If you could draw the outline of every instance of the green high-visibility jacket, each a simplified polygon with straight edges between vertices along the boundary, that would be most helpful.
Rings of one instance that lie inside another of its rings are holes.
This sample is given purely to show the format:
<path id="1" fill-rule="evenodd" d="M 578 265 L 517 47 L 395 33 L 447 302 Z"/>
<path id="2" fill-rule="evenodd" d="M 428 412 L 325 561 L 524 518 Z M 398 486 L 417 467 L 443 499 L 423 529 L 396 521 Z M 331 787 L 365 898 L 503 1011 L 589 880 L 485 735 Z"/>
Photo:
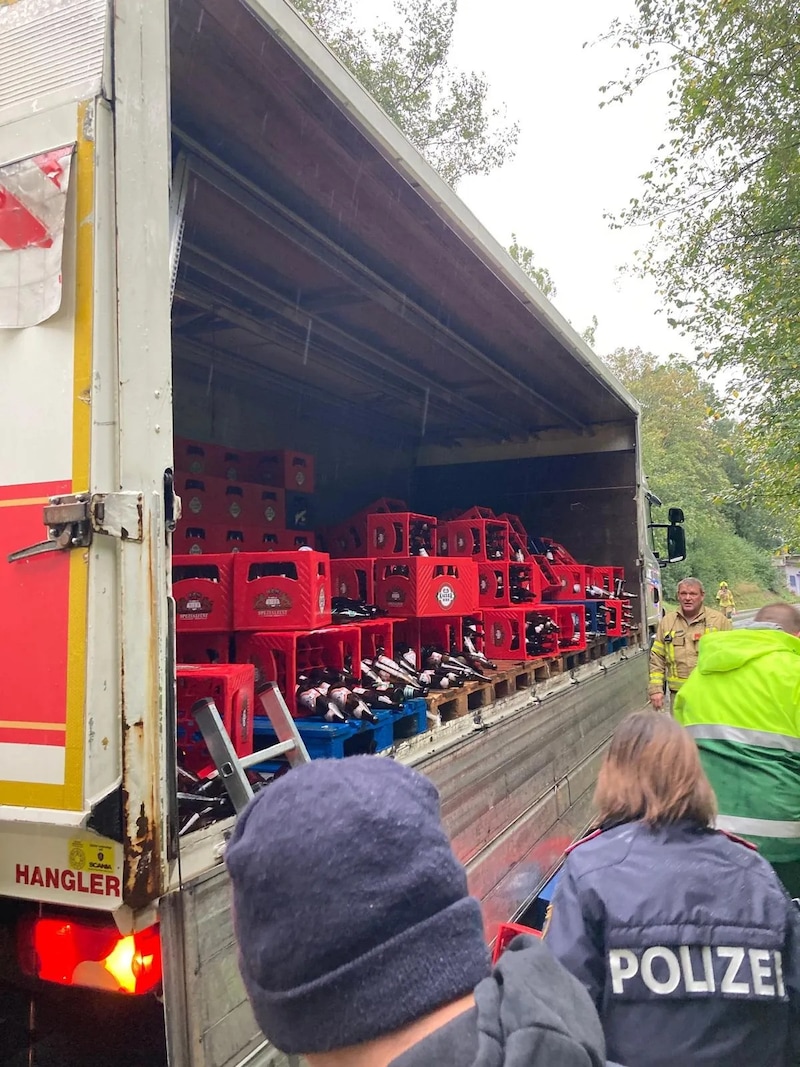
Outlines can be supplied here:
<path id="1" fill-rule="evenodd" d="M 719 811 L 717 827 L 742 835 L 757 844 L 765 858 L 774 863 L 800 861 L 800 639 L 785 632 L 767 628 L 748 628 L 707 634 L 700 639 L 698 665 L 675 698 L 674 715 L 688 729 L 696 741 L 704 768 L 717 795 Z"/>

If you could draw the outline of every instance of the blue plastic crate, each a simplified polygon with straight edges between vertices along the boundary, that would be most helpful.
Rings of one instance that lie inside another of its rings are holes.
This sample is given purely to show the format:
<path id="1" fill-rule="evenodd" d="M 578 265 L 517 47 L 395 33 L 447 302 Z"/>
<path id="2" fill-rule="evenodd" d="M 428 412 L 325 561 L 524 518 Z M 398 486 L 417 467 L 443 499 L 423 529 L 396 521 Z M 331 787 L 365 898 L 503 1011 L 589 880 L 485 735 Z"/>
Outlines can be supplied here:
<path id="1" fill-rule="evenodd" d="M 427 727 L 427 701 L 422 698 L 416 698 L 405 702 L 403 710 L 393 711 L 393 738 L 395 742 L 404 740 L 426 731 Z"/>
<path id="2" fill-rule="evenodd" d="M 343 758 L 349 755 L 380 752 L 392 747 L 394 719 L 393 713 L 389 711 L 376 711 L 378 722 L 374 724 L 352 720 L 342 724 L 331 723 L 315 718 L 296 720 L 298 730 L 312 759 L 325 758 Z M 254 717 L 254 747 L 256 751 L 261 747 L 266 748 L 275 743 L 278 738 L 267 717 Z"/>

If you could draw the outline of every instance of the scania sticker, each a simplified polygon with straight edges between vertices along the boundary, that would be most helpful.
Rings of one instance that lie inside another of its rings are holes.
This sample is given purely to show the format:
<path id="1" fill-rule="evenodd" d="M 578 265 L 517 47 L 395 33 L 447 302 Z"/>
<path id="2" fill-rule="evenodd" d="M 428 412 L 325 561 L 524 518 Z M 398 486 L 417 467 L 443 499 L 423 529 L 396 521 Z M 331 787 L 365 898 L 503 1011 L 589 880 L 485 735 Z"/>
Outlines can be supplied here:
<path id="1" fill-rule="evenodd" d="M 435 596 L 437 600 L 443 608 L 448 609 L 456 601 L 456 592 L 450 584 L 443 584 Z"/>
<path id="2" fill-rule="evenodd" d="M 69 842 L 69 866 L 76 870 L 84 870 L 110 873 L 114 873 L 114 849 L 109 845 L 100 844 L 80 839 L 75 839 Z"/>

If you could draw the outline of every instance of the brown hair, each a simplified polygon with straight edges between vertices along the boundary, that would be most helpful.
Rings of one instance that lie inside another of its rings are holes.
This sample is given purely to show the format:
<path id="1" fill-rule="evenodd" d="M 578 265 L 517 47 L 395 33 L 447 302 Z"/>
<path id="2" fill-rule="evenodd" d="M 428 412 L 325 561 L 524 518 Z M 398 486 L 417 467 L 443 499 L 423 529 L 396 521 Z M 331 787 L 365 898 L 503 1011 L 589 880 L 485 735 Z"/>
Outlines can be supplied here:
<path id="1" fill-rule="evenodd" d="M 601 823 L 642 820 L 653 826 L 688 819 L 705 826 L 711 823 L 716 813 L 715 795 L 701 765 L 694 740 L 670 715 L 647 711 L 630 714 L 617 727 L 599 772 L 594 801 Z"/>
<path id="2" fill-rule="evenodd" d="M 800 634 L 800 610 L 794 605 L 784 602 L 778 602 L 762 607 L 754 617 L 754 622 L 766 622 L 774 624 L 790 634 Z"/>

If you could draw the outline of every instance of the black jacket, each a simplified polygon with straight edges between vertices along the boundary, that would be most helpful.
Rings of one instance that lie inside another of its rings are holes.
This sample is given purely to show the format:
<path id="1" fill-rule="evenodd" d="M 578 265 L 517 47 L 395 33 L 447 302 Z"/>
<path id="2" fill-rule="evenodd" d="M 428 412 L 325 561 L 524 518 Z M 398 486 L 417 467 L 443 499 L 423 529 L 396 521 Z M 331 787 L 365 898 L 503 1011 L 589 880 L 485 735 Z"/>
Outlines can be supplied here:
<path id="1" fill-rule="evenodd" d="M 767 862 L 747 844 L 688 822 L 655 829 L 634 821 L 589 837 L 568 854 L 555 895 L 546 936 L 548 948 L 587 988 L 601 1016 L 609 1056 L 630 1067 L 784 1067 L 798 1063 L 800 987 L 800 916 Z"/>
<path id="2" fill-rule="evenodd" d="M 491 976 L 480 983 L 475 990 L 476 1007 L 464 1013 L 424 1039 L 392 1062 L 391 1067 L 605 1067 L 603 1036 L 597 1015 L 584 989 L 553 958 L 538 938 L 523 934 L 513 940 L 498 962 Z"/>

